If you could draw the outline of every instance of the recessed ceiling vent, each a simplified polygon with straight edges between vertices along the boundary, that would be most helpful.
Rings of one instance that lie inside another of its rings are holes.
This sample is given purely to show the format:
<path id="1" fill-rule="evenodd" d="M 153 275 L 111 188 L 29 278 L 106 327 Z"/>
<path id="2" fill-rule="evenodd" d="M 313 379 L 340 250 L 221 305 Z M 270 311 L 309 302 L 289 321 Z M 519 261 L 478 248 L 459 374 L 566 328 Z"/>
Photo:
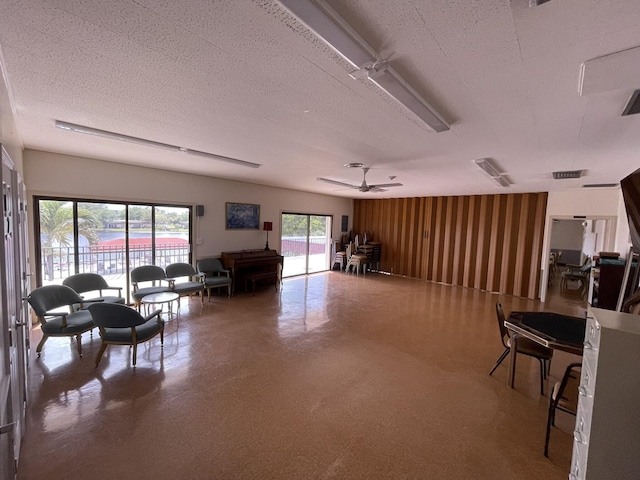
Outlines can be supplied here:
<path id="1" fill-rule="evenodd" d="M 553 178 L 556 179 L 566 179 L 579 178 L 583 175 L 584 171 L 585 170 L 576 170 L 572 171 L 559 171 L 553 172 Z"/>
<path id="2" fill-rule="evenodd" d="M 620 184 L 616 183 L 601 183 L 599 184 L 583 184 L 582 188 L 607 188 L 616 187 Z"/>
<path id="3" fill-rule="evenodd" d="M 629 101 L 622 114 L 622 116 L 626 116 L 640 113 L 640 90 L 636 90 L 632 95 Z"/>

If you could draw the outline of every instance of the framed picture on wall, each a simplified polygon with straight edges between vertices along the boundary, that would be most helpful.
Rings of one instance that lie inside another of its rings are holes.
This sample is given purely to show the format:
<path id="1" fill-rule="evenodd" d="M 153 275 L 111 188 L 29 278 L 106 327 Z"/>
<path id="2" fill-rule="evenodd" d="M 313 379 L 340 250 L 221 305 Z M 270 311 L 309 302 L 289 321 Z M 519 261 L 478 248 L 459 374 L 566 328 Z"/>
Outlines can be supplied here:
<path id="1" fill-rule="evenodd" d="M 259 229 L 260 215 L 260 205 L 254 204 L 236 203 L 226 202 L 226 229 Z"/>

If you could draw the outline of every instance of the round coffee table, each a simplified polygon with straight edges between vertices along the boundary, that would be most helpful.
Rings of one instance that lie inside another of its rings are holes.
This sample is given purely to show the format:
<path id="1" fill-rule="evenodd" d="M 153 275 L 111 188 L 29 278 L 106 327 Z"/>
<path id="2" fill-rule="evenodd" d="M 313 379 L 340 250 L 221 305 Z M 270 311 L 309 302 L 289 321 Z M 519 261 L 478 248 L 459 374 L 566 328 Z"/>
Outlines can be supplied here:
<path id="1" fill-rule="evenodd" d="M 178 300 L 180 294 L 173 292 L 163 292 L 146 295 L 141 299 L 141 303 L 148 306 L 153 305 L 160 305 L 160 309 L 163 309 L 164 304 L 168 304 L 169 308 L 168 315 L 169 319 L 173 314 L 173 302 Z"/>

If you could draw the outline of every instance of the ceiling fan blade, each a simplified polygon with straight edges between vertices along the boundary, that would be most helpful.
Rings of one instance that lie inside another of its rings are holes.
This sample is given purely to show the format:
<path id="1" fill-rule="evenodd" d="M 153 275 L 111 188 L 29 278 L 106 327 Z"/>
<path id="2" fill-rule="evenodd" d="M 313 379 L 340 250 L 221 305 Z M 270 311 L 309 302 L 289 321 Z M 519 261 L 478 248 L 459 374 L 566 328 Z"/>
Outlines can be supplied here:
<path id="1" fill-rule="evenodd" d="M 391 183 L 387 184 L 381 184 L 369 185 L 369 187 L 374 188 L 383 188 L 392 187 L 403 186 L 403 184 L 399 183 Z"/>
<path id="2" fill-rule="evenodd" d="M 319 177 L 316 180 L 335 185 L 348 188 L 359 188 L 359 186 L 356 186 L 349 184 L 333 180 Z"/>

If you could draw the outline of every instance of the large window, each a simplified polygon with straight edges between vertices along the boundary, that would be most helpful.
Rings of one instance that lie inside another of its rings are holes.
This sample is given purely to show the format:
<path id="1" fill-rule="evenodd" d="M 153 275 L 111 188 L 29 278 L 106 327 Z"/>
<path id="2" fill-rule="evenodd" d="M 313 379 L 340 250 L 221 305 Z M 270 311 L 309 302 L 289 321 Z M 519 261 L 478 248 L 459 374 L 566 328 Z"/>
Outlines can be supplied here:
<path id="1" fill-rule="evenodd" d="M 59 284 L 68 276 L 77 273 L 91 272 L 103 275 L 111 286 L 121 286 L 129 299 L 129 272 L 136 266 L 154 264 L 162 267 L 175 262 L 190 262 L 191 242 L 191 207 L 148 205 L 37 197 L 36 202 L 35 220 L 36 236 L 36 254 L 40 267 L 37 273 L 38 285 Z"/>
<path id="2" fill-rule="evenodd" d="M 283 277 L 319 272 L 328 270 L 331 253 L 331 216 L 288 213 L 283 213 L 281 218 L 282 228 L 281 248 L 282 254 L 285 258 L 283 270 Z"/>

